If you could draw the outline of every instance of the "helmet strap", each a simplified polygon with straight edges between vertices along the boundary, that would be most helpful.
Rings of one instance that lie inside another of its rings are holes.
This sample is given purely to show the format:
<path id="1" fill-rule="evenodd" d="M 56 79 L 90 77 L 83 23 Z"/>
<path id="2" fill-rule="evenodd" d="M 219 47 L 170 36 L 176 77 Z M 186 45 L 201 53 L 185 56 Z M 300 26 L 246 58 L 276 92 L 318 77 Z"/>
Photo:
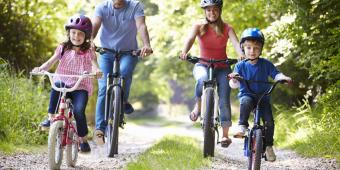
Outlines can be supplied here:
<path id="1" fill-rule="evenodd" d="M 207 19 L 209 18 L 206 18 L 206 21 L 210 24 L 214 24 L 218 21 L 217 20 L 215 21 L 211 21 Z"/>
<path id="2" fill-rule="evenodd" d="M 259 59 L 259 57 L 252 59 L 248 59 L 246 60 L 254 61 Z"/>

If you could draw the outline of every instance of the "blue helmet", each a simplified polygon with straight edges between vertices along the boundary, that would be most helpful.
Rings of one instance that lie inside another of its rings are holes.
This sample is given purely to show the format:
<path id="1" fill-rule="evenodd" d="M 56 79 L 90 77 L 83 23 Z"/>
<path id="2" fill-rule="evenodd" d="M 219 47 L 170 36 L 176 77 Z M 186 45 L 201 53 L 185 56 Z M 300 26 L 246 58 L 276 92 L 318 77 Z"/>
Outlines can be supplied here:
<path id="1" fill-rule="evenodd" d="M 263 33 L 257 28 L 246 28 L 248 29 L 244 30 L 241 36 L 240 43 L 242 49 L 242 44 L 247 40 L 255 40 L 261 42 L 262 46 L 263 47 L 265 40 Z"/>

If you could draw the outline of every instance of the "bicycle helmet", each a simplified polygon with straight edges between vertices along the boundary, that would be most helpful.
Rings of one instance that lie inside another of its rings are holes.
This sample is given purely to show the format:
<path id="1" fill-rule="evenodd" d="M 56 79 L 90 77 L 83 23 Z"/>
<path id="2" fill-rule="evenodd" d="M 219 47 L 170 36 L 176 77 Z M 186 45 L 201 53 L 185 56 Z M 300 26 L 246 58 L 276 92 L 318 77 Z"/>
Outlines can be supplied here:
<path id="1" fill-rule="evenodd" d="M 248 29 L 244 30 L 241 36 L 240 43 L 241 48 L 242 48 L 242 44 L 247 40 L 255 40 L 261 42 L 262 46 L 263 47 L 265 40 L 263 33 L 257 28 L 246 28 Z"/>
<path id="2" fill-rule="evenodd" d="M 222 8 L 223 4 L 223 0 L 201 0 L 200 6 L 202 7 L 200 8 L 205 8 L 209 6 L 213 6 L 215 5 L 219 7 L 220 8 Z"/>
<path id="3" fill-rule="evenodd" d="M 85 32 L 86 37 L 89 38 L 90 38 L 92 31 L 92 25 L 91 20 L 87 17 L 83 15 L 77 15 L 79 16 L 74 16 L 69 19 L 67 25 L 66 23 L 65 28 L 66 30 L 73 29 L 77 29 L 81 31 Z"/>

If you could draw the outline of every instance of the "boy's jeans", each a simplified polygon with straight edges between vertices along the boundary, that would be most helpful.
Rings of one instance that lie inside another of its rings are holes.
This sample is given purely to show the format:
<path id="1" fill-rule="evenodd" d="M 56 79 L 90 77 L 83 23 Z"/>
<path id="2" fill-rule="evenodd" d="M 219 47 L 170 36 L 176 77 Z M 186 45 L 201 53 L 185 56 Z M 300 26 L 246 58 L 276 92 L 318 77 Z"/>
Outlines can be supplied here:
<path id="1" fill-rule="evenodd" d="M 215 75 L 218 85 L 219 107 L 220 112 L 221 126 L 224 127 L 229 127 L 232 125 L 231 118 L 230 96 L 230 89 L 228 80 L 226 77 L 231 71 L 230 67 L 223 69 L 215 69 Z M 204 81 L 208 80 L 208 70 L 206 66 L 202 64 L 198 63 L 194 65 L 193 74 L 196 81 L 195 95 L 196 99 L 201 98 L 202 94 L 203 84 Z"/>
<path id="2" fill-rule="evenodd" d="M 103 78 L 99 79 L 98 82 L 98 95 L 96 107 L 96 129 L 102 130 L 104 133 L 106 128 L 105 119 L 105 99 L 106 93 L 107 79 L 107 74 L 113 72 L 114 54 L 110 52 L 106 52 L 102 54 L 101 55 L 98 61 L 98 63 L 100 68 L 103 73 Z M 128 101 L 129 93 L 132 81 L 132 75 L 138 61 L 138 57 L 134 57 L 129 55 L 123 55 L 120 59 L 120 70 L 121 76 L 125 77 L 124 78 L 124 82 L 125 86 L 123 87 L 124 95 L 124 101 L 126 102 Z"/>
<path id="3" fill-rule="evenodd" d="M 260 104 L 260 108 L 261 118 L 265 121 L 266 133 L 266 144 L 267 146 L 271 146 L 273 145 L 274 127 L 274 121 L 272 113 L 270 101 L 269 97 L 264 97 L 261 102 Z M 250 114 L 251 111 L 256 107 L 257 101 L 257 97 L 244 95 L 240 97 L 240 114 L 239 125 L 244 125 L 248 127 L 249 126 L 248 121 Z"/>
<path id="4" fill-rule="evenodd" d="M 86 107 L 88 100 L 88 92 L 85 90 L 76 90 L 72 92 L 68 92 L 66 95 L 68 99 L 69 97 L 72 101 L 74 116 L 76 123 L 78 134 L 79 137 L 83 137 L 87 135 L 88 132 L 87 123 L 85 112 Z M 50 102 L 48 112 L 49 113 L 55 114 L 58 110 L 59 104 L 59 100 L 61 96 L 61 92 L 55 91 L 53 88 L 51 91 L 50 98 Z M 58 87 L 65 87 L 64 83 L 60 82 L 56 82 L 55 85 Z"/>

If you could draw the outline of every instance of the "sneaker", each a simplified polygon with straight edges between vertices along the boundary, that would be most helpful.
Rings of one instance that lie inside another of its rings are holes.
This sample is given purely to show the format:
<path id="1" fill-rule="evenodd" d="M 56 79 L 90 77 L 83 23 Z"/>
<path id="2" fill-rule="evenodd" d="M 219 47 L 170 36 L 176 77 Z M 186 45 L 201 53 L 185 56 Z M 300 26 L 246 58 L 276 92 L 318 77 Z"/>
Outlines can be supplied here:
<path id="1" fill-rule="evenodd" d="M 244 125 L 239 125 L 237 131 L 234 135 L 234 138 L 243 138 L 244 137 L 247 130 L 247 127 Z"/>
<path id="2" fill-rule="evenodd" d="M 93 137 L 95 142 L 96 142 L 97 145 L 103 145 L 105 143 L 104 140 L 104 132 L 101 130 L 97 129 L 96 131 L 95 129 L 94 136 Z"/>
<path id="3" fill-rule="evenodd" d="M 124 109 L 124 113 L 129 114 L 133 113 L 134 111 L 134 110 L 133 106 L 129 103 L 124 103 L 124 107 L 123 105 Z"/>
<path id="4" fill-rule="evenodd" d="M 267 146 L 266 149 L 265 155 L 266 154 L 267 161 L 274 162 L 276 159 L 276 155 L 275 154 L 272 146 Z"/>
<path id="5" fill-rule="evenodd" d="M 41 130 L 48 130 L 51 124 L 51 121 L 48 119 L 44 120 L 44 121 L 40 123 L 39 128 L 40 126 Z"/>
<path id="6" fill-rule="evenodd" d="M 82 142 L 84 143 L 80 143 L 80 151 L 86 153 L 86 152 L 90 152 L 91 151 L 90 144 L 89 146 L 88 142 Z"/>

